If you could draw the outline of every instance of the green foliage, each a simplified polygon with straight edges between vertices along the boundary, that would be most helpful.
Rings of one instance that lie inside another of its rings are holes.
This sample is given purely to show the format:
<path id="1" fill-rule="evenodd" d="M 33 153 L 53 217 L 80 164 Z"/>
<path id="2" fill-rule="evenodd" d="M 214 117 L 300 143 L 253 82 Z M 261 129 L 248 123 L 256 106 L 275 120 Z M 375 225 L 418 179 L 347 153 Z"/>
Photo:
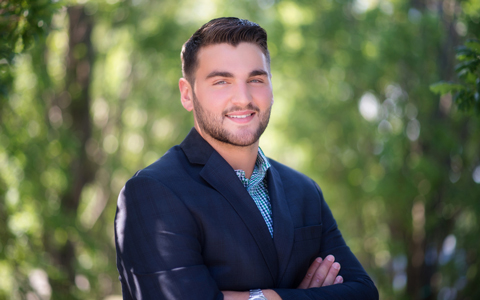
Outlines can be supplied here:
<path id="1" fill-rule="evenodd" d="M 258 22 L 269 32 L 275 102 L 269 127 L 260 142 L 267 155 L 306 173 L 319 183 L 349 245 L 375 280 L 383 299 L 407 299 L 436 298 L 455 293 L 462 299 L 479 297 L 480 253 L 478 246 L 480 211 L 480 159 L 479 120 L 457 113 L 448 97 L 443 97 L 438 106 L 428 86 L 454 69 L 447 54 L 453 46 L 450 28 L 468 28 L 461 35 L 479 36 L 478 0 L 462 1 L 463 14 L 448 10 L 451 5 L 438 5 L 443 9 L 413 7 L 410 1 L 253 1 L 245 0 L 220 2 L 191 0 L 135 1 L 85 1 L 83 6 L 93 25 L 91 37 L 94 59 L 70 73 L 68 13 L 52 2 L 18 1 L 0 2 L 1 8 L 12 7 L 23 23 L 6 23 L 2 12 L 2 32 L 10 32 L 8 41 L 0 44 L 5 60 L 0 60 L 2 86 L 4 96 L 0 102 L 0 299 L 33 299 L 42 293 L 36 284 L 46 276 L 52 299 L 103 299 L 120 294 L 113 243 L 113 220 L 116 208 L 116 198 L 125 181 L 139 169 L 154 161 L 173 145 L 180 142 L 193 124 L 191 115 L 182 108 L 179 100 L 178 79 L 181 75 L 179 54 L 183 43 L 201 25 L 214 17 L 232 15 Z M 478 43 L 471 41 L 461 48 L 461 83 L 438 83 L 432 88 L 440 93 L 473 89 L 472 74 L 477 67 L 473 53 L 478 53 Z M 83 74 L 89 78 L 88 128 L 77 128 L 78 98 L 82 90 L 76 80 Z M 72 55 L 78 62 L 89 57 L 89 46 L 83 41 L 72 48 Z M 85 171 L 94 179 L 75 191 L 75 179 Z M 75 207 L 66 199 L 70 195 L 80 195 Z M 78 137 L 89 130 L 92 135 L 84 142 Z M 45 39 L 44 29 L 54 28 Z M 73 261 L 63 261 L 73 254 Z M 40 18 L 45 24 L 38 28 Z"/>
<path id="2" fill-rule="evenodd" d="M 476 115 L 480 115 L 480 41 L 475 39 L 469 39 L 464 45 L 457 48 L 456 53 L 456 57 L 459 62 L 455 67 L 455 71 L 460 83 L 456 84 L 445 82 L 440 82 L 430 85 L 431 91 L 437 94 L 444 95 L 451 93 L 454 94 L 454 100 L 460 110 L 465 111 L 475 111 Z"/>
<path id="3" fill-rule="evenodd" d="M 23 51 L 33 45 L 34 41 L 40 37 L 45 35 L 51 22 L 52 15 L 61 7 L 61 2 L 49 0 L 36 0 L 32 1 L 16 0 L 0 1 L 0 9 L 1 13 L 0 20 L 0 30 L 2 33 L 0 40 L 0 58 L 5 58 L 8 62 L 12 61 L 14 55 Z"/>
<path id="4" fill-rule="evenodd" d="M 35 42 L 44 37 L 48 32 L 52 17 L 58 10 L 61 6 L 61 2 L 50 0 L 35 0 L 31 1 L 19 0 L 5 0 L 0 2 L 0 99 L 0 107 L 2 107 L 2 100 L 8 95 L 13 79 L 11 65 L 16 54 L 22 53 L 27 49 L 33 46 Z"/>
<path id="5" fill-rule="evenodd" d="M 450 83 L 448 82 L 441 81 L 439 82 L 431 85 L 430 88 L 431 91 L 438 94 L 444 95 L 452 92 L 461 91 L 465 90 L 465 87 L 463 85 Z"/>

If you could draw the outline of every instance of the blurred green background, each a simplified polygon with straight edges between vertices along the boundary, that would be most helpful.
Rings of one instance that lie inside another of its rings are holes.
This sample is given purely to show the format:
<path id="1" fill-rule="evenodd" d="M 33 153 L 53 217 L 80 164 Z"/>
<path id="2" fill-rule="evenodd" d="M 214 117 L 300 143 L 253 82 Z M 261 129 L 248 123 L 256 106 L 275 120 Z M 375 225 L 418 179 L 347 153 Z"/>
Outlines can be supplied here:
<path id="1" fill-rule="evenodd" d="M 235 16 L 259 23 L 269 34 L 275 101 L 270 125 L 261 140 L 261 146 L 267 155 L 307 174 L 319 183 L 347 242 L 377 284 L 381 299 L 480 299 L 480 117 L 471 110 L 459 111 L 451 94 L 437 96 L 428 87 L 439 80 L 455 81 L 455 48 L 470 38 L 480 37 L 480 1 L 476 0 L 157 0 L 80 0 L 76 2 L 47 0 L 2 0 L 0 7 L 0 299 L 120 299 L 121 292 L 115 262 L 113 226 L 117 195 L 127 179 L 182 140 L 193 124 L 192 116 L 181 107 L 177 85 L 181 74 L 180 52 L 182 44 L 205 22 L 218 16 Z"/>

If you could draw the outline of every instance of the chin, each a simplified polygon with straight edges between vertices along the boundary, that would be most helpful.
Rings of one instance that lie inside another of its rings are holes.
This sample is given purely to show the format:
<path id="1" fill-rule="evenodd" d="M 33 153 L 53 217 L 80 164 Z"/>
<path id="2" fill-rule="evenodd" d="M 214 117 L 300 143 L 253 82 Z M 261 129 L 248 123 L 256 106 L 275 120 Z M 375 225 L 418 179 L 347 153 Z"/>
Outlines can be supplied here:
<path id="1" fill-rule="evenodd" d="M 247 132 L 240 132 L 232 133 L 234 132 L 229 132 L 220 139 L 225 143 L 230 144 L 235 146 L 246 147 L 250 146 L 254 144 L 258 141 L 260 137 L 263 132 L 258 129 L 254 130 L 250 130 Z"/>

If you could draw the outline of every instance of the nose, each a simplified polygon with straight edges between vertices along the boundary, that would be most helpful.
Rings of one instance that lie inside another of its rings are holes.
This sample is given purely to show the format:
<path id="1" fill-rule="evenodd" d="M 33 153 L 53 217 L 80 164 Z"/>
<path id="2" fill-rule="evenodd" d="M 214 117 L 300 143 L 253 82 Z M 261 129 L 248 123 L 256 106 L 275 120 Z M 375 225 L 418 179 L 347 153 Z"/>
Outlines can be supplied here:
<path id="1" fill-rule="evenodd" d="M 232 96 L 232 104 L 240 106 L 244 106 L 252 102 L 252 97 L 251 92 L 247 83 L 241 83 L 237 85 L 233 95 Z"/>

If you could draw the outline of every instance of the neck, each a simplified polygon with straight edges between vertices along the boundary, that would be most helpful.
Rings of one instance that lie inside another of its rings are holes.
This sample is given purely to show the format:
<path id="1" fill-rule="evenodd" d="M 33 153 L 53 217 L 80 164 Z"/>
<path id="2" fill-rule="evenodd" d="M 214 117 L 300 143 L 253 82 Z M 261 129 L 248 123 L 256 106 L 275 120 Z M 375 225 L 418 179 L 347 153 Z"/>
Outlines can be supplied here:
<path id="1" fill-rule="evenodd" d="M 253 144 L 249 146 L 237 146 L 225 143 L 217 140 L 207 135 L 201 134 L 204 139 L 221 155 L 234 170 L 242 170 L 245 172 L 245 176 L 249 179 L 253 172 L 257 157 L 258 153 L 259 142 L 258 141 Z"/>

